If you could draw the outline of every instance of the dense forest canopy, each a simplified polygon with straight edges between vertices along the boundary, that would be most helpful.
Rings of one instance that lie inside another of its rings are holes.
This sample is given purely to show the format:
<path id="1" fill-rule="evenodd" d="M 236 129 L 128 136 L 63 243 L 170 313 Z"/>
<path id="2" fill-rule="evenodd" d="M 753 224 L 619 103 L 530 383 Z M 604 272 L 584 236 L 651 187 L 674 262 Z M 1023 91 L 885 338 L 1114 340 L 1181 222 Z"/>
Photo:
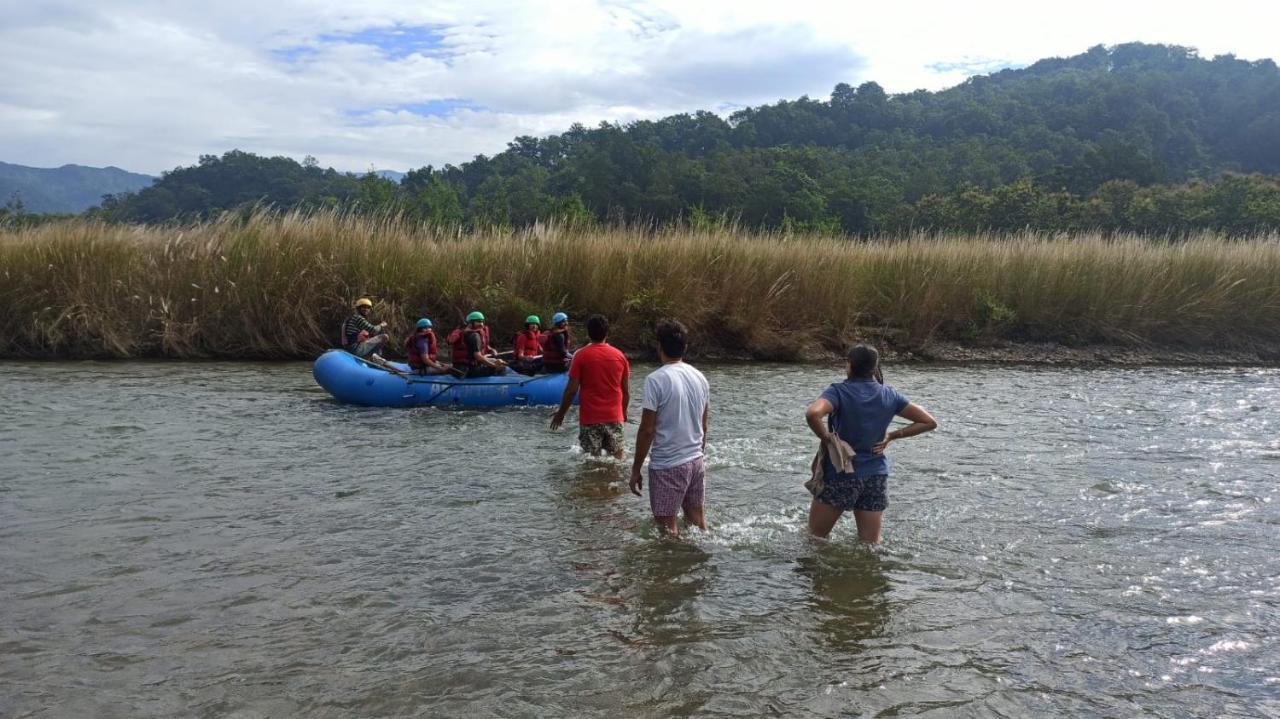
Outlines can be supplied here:
<path id="1" fill-rule="evenodd" d="M 393 209 L 427 222 L 518 226 L 552 216 L 584 221 L 703 221 L 727 218 L 752 226 L 810 229 L 864 234 L 919 229 L 1100 227 L 1175 232 L 1209 227 L 1242 233 L 1280 226 L 1280 184 L 1265 175 L 1280 176 L 1280 70 L 1272 60 L 1246 62 L 1229 55 L 1206 59 L 1186 47 L 1134 43 L 1093 49 L 1073 57 L 1042 60 L 1026 68 L 978 76 L 945 91 L 890 95 L 874 82 L 836 86 L 828 100 L 801 99 L 741 110 L 725 119 L 707 111 L 589 129 L 580 125 L 548 138 L 518 137 L 502 153 L 460 164 L 414 169 L 398 184 L 371 174 L 360 177 L 320 168 L 313 159 L 266 158 L 235 151 L 166 173 L 155 185 L 137 193 L 106 198 L 100 213 L 110 219 L 151 222 L 219 212 L 255 201 L 281 206 L 339 206 L 365 210 Z"/>

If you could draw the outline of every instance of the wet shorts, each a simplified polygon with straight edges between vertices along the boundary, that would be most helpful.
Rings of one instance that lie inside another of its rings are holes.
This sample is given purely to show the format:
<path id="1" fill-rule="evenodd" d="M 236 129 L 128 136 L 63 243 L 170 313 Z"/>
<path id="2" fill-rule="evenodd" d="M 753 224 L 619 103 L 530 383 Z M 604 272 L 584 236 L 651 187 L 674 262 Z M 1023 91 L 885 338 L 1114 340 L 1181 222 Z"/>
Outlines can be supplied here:
<path id="1" fill-rule="evenodd" d="M 705 482 L 705 465 L 702 456 L 691 461 L 674 467 L 649 470 L 649 495 L 652 512 L 657 517 L 668 517 L 677 516 L 681 509 L 686 510 L 701 508 L 704 502 Z"/>
<path id="2" fill-rule="evenodd" d="M 877 475 L 861 477 L 855 477 L 851 475 L 837 475 L 825 479 L 823 491 L 816 496 L 816 500 L 845 511 L 852 510 L 880 512 L 887 508 L 887 475 Z"/>
<path id="3" fill-rule="evenodd" d="M 581 425 L 579 429 L 579 443 L 584 452 L 597 455 L 603 451 L 609 454 L 616 454 L 624 449 L 624 437 L 621 423 L 606 423 L 602 424 Z"/>

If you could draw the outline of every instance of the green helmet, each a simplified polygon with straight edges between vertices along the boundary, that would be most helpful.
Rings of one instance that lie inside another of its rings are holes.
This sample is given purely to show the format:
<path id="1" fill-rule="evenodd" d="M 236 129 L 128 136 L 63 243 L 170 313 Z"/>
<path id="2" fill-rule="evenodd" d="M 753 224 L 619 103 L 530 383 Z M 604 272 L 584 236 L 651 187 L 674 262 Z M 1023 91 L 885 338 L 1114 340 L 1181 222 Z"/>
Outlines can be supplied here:
<path id="1" fill-rule="evenodd" d="M 541 323 L 540 317 L 536 315 L 530 315 L 526 318 L 525 323 L 526 325 L 531 324 L 540 325 Z"/>
<path id="2" fill-rule="evenodd" d="M 485 322 L 485 316 L 479 311 L 473 311 L 467 315 L 466 319 L 467 323 L 476 321 Z"/>

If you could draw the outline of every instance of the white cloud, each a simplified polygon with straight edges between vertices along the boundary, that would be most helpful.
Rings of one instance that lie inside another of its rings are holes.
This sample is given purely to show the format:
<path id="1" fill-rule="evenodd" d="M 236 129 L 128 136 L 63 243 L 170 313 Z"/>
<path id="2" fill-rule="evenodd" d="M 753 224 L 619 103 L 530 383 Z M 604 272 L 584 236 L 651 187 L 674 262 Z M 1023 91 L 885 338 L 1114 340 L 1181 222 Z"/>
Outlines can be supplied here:
<path id="1" fill-rule="evenodd" d="M 460 161 L 501 150 L 514 135 L 556 133 L 574 122 L 623 121 L 678 112 L 741 106 L 806 94 L 823 98 L 835 83 L 875 80 L 891 91 L 946 87 L 983 68 L 1026 64 L 1042 57 L 1075 54 L 1093 45 L 1137 40 L 1195 45 L 1206 55 L 1230 52 L 1252 59 L 1276 55 L 1271 29 L 1280 24 L 1280 4 L 1218 1 L 1211 12 L 1191 3 L 1088 1 L 1056 6 L 1022 2 L 904 2 L 896 4 L 658 0 L 634 3 L 606 0 L 437 2 L 231 1 L 180 5 L 160 0 L 101 0 L 93 4 L 0 0 L 0 68 L 6 81 L 0 85 L 0 160 L 43 166 L 74 162 L 156 172 L 234 147 L 264 154 L 313 155 L 341 169 L 398 169 Z M 414 114 L 414 108 L 437 108 L 442 114 Z"/>

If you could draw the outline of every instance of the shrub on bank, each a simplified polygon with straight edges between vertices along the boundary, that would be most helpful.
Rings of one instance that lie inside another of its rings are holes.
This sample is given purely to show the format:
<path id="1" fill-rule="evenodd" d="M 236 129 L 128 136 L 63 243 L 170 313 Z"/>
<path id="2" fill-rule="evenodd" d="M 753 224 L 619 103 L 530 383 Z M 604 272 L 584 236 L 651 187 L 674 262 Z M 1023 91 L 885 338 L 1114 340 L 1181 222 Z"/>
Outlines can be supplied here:
<path id="1" fill-rule="evenodd" d="M 671 314 L 688 323 L 705 350 L 789 360 L 867 336 L 903 348 L 916 348 L 933 339 L 981 342 L 1028 339 L 1066 342 L 1244 349 L 1280 341 L 1280 237 L 1228 240 L 1209 234 L 1178 243 L 1085 233 L 1066 236 L 973 234 L 854 240 L 842 237 L 743 232 L 730 226 L 643 228 L 539 225 L 525 230 L 469 234 L 407 222 L 395 216 L 359 217 L 330 211 L 282 214 L 260 211 L 199 224 L 164 226 L 114 225 L 80 219 L 0 231 L 0 353 L 6 356 L 310 358 L 332 343 L 354 297 L 373 296 L 376 316 L 401 334 L 421 315 L 447 328 L 474 307 L 485 310 L 501 339 L 516 332 L 525 314 L 562 309 L 579 318 L 596 311 L 612 318 L 615 345 L 634 350 L 648 349 L 653 320 Z"/>

